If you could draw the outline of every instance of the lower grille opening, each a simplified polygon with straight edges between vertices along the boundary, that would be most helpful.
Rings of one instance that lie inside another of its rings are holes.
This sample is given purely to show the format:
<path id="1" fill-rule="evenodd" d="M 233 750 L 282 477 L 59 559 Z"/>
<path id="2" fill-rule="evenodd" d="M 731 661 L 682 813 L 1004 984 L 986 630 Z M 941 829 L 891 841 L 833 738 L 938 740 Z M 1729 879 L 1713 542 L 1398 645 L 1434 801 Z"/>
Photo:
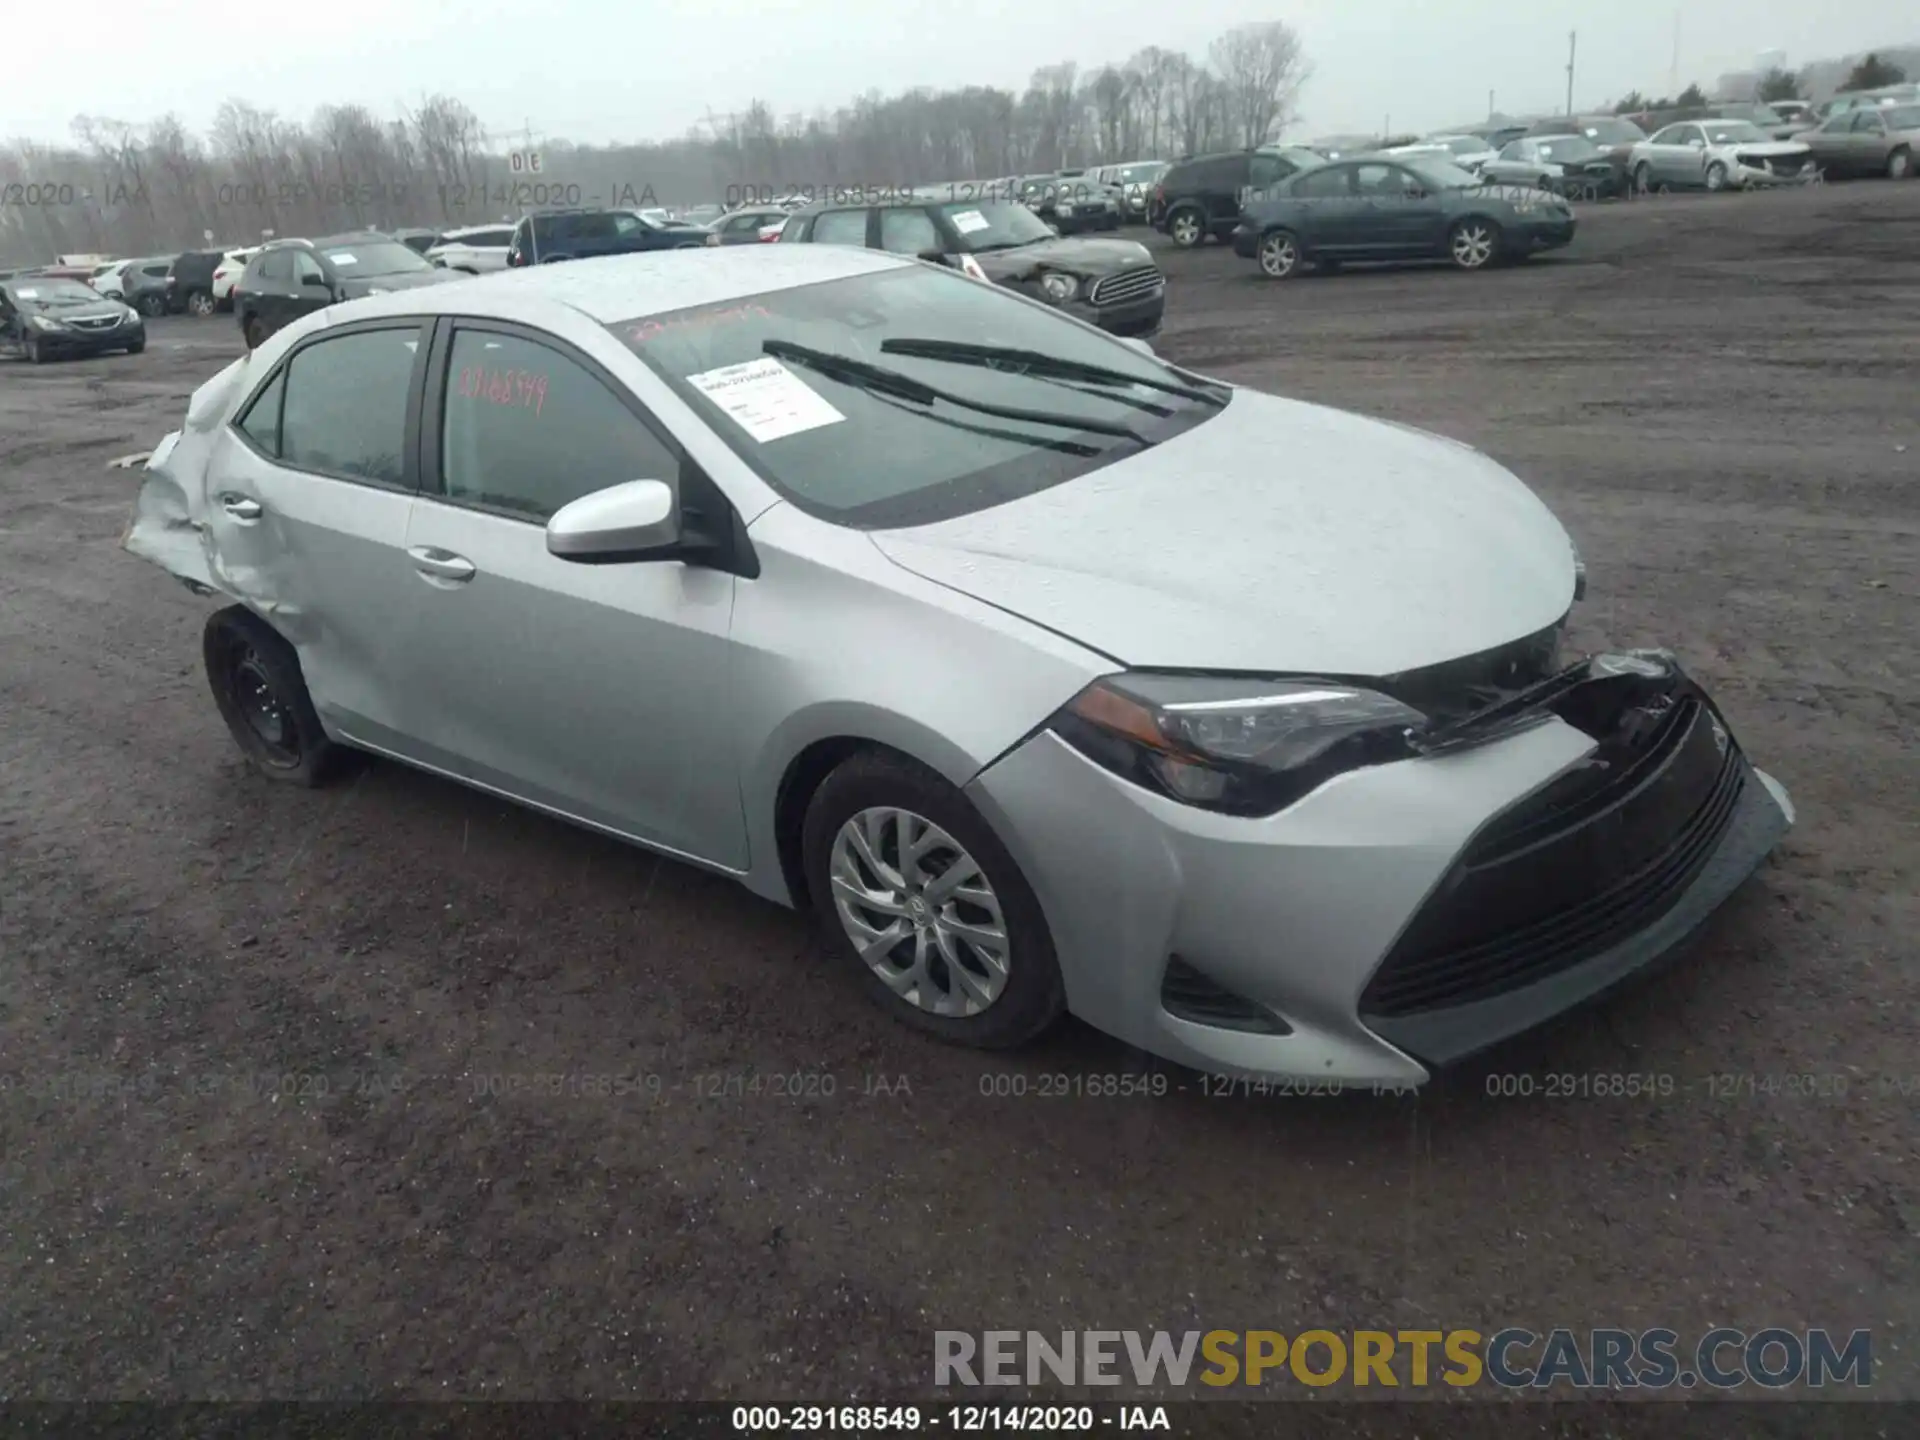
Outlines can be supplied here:
<path id="1" fill-rule="evenodd" d="M 1735 814 L 1747 778 L 1744 762 L 1711 709 L 1694 693 L 1682 693 L 1666 708 L 1651 704 L 1625 713 L 1640 724 L 1619 726 L 1599 747 L 1593 760 L 1489 826 L 1415 919 L 1361 996 L 1361 1013 L 1390 1019 L 1470 1003 L 1545 979 L 1619 943 L 1671 910 L 1708 862 Z"/>
<path id="2" fill-rule="evenodd" d="M 1170 957 L 1163 979 L 1161 1002 L 1166 1011 L 1177 1018 L 1212 1027 L 1252 1033 L 1283 1035 L 1292 1033 L 1291 1028 L 1283 1019 L 1263 1006 L 1231 991 L 1175 954 Z"/>

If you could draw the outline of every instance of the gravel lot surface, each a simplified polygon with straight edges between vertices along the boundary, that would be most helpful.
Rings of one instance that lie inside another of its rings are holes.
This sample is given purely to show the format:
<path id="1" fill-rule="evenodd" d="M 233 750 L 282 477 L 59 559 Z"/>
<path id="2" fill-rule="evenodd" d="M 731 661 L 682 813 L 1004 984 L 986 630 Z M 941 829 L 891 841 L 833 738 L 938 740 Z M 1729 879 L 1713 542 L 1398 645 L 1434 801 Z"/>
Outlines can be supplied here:
<path id="1" fill-rule="evenodd" d="M 1406 1098 L 1211 1098 L 1175 1070 L 1165 1099 L 988 1097 L 993 1076 L 1141 1074 L 1146 1059 L 1078 1025 L 1013 1058 L 942 1049 L 871 1012 L 800 919 L 717 879 L 388 764 L 315 794 L 253 777 L 220 724 L 198 666 L 204 603 L 117 548 L 139 475 L 105 466 L 177 425 L 190 390 L 239 349 L 230 317 L 155 321 L 146 354 L 0 371 L 0 1398 L 404 1397 L 837 1399 L 929 1393 L 934 1329 L 1673 1326 L 1873 1327 L 1877 1394 L 1920 1397 L 1920 1177 L 1916 1173 L 1920 711 L 1920 184 L 1590 206 L 1569 252 L 1481 276 L 1418 268 L 1268 282 L 1222 247 L 1172 254 L 1167 356 L 1238 381 L 1424 426 L 1479 445 L 1535 485 L 1571 528 L 1591 571 L 1578 641 L 1672 645 L 1721 700 L 1748 752 L 1795 796 L 1799 826 L 1679 968 Z M 1550 1074 L 1672 1076 L 1668 1098 L 1546 1098 Z M 518 1076 L 578 1076 L 561 1095 L 485 1093 Z M 832 1076 L 796 1100 L 753 1077 Z"/>

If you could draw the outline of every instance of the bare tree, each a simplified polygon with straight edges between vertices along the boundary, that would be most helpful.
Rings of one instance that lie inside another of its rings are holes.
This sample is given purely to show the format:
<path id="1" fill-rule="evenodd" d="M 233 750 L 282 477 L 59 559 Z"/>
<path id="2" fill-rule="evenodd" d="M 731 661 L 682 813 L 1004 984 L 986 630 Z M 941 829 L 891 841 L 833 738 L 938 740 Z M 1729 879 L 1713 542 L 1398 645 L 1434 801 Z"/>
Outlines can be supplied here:
<path id="1" fill-rule="evenodd" d="M 1241 144 L 1251 147 L 1270 141 L 1295 118 L 1298 93 L 1309 72 L 1297 32 L 1281 21 L 1240 25 L 1214 41 L 1210 49 L 1211 63 L 1222 85 L 1229 126 Z"/>

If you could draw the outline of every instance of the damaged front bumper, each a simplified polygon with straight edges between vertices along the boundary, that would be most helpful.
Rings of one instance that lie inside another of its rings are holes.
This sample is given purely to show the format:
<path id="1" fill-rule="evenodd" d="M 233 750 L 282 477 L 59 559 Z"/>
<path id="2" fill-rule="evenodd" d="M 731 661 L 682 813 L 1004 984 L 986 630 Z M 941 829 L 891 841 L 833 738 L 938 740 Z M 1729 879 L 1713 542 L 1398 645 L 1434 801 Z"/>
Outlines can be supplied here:
<path id="1" fill-rule="evenodd" d="M 976 778 L 968 792 L 1008 842 L 1046 912 L 1072 1009 L 1085 1020 L 1155 1054 L 1217 1074 L 1393 1086 L 1420 1085 L 1434 1070 L 1583 1003 L 1677 950 L 1765 857 L 1793 821 L 1785 790 L 1747 763 L 1711 702 L 1668 656 L 1642 652 L 1593 659 L 1441 728 L 1418 757 L 1342 774 L 1273 816 L 1250 818 L 1214 814 L 1145 792 L 1089 761 L 1049 731 L 1037 735 Z"/>

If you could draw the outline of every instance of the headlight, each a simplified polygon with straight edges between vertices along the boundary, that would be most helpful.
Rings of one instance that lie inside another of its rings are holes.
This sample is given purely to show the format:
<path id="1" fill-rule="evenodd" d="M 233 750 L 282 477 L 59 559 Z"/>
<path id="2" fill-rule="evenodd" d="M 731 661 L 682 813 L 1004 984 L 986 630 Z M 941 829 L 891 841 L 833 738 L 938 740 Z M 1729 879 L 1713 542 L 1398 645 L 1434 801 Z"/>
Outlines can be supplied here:
<path id="1" fill-rule="evenodd" d="M 1055 272 L 1048 272 L 1041 277 L 1041 285 L 1046 294 L 1055 301 L 1066 301 L 1071 299 L 1078 293 L 1079 281 L 1071 276 Z"/>
<path id="2" fill-rule="evenodd" d="M 64 329 L 64 323 L 56 319 L 43 316 L 33 316 L 30 321 L 36 328 L 49 331 Z"/>
<path id="3" fill-rule="evenodd" d="M 1090 759 L 1129 781 L 1184 803 L 1232 815 L 1274 814 L 1341 771 L 1413 756 L 1411 733 L 1426 723 L 1426 715 L 1386 695 L 1335 682 L 1131 673 L 1096 681 L 1053 717 L 1049 728 Z"/>

